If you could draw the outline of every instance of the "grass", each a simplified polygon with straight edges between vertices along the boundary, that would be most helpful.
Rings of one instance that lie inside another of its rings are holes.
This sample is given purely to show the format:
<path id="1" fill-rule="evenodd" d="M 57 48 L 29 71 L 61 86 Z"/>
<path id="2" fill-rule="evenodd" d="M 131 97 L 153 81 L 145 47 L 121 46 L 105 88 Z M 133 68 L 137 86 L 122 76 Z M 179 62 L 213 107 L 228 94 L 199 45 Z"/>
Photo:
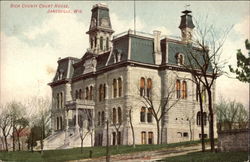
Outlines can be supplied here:
<path id="1" fill-rule="evenodd" d="M 247 161 L 248 152 L 219 152 L 215 153 L 209 152 L 195 152 L 193 153 L 189 153 L 185 155 L 183 155 L 172 157 L 165 158 L 164 160 L 159 160 L 161 161 L 174 162 L 240 162 Z"/>
<path id="2" fill-rule="evenodd" d="M 90 150 L 94 150 L 93 151 L 92 157 L 96 157 L 105 156 L 106 152 L 106 147 L 102 147 L 101 146 L 97 147 L 84 147 L 83 149 L 83 153 L 81 153 L 81 148 L 77 148 L 60 150 L 46 150 L 42 156 L 39 152 L 31 152 L 27 151 L 13 152 L 0 152 L 0 159 L 4 161 L 24 161 L 26 162 L 31 161 L 29 162 L 40 161 L 53 162 L 57 161 L 76 160 L 80 159 L 89 158 L 89 154 Z M 137 145 L 135 149 L 134 150 L 132 146 L 121 146 L 117 149 L 116 150 L 116 146 L 111 146 L 110 149 L 110 154 L 112 155 L 129 153 L 136 152 L 145 151 L 149 151 L 166 148 L 172 148 L 180 146 L 186 146 L 195 145 L 200 143 L 200 141 L 187 141 L 189 142 L 184 142 L 168 144 L 156 145 Z"/>

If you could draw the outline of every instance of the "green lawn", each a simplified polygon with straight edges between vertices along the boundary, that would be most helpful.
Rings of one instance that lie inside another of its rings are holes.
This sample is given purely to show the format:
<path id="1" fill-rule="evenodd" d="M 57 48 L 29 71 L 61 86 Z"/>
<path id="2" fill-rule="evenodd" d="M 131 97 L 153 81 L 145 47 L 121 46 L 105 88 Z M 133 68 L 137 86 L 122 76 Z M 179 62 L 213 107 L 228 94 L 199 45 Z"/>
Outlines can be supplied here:
<path id="1" fill-rule="evenodd" d="M 60 150 L 50 150 L 44 151 L 44 154 L 42 155 L 38 152 L 23 152 L 25 151 L 17 152 L 0 152 L 0 159 L 4 161 L 33 161 L 31 162 L 38 161 L 49 161 L 53 162 L 57 161 L 74 160 L 86 158 L 90 157 L 89 156 L 89 152 L 92 148 L 93 152 L 93 155 L 91 156 L 96 157 L 105 156 L 106 151 L 106 147 L 86 147 L 84 148 L 83 149 L 83 153 L 81 153 L 81 149 L 79 148 Z M 188 146 L 200 143 L 200 141 L 193 141 L 191 142 L 185 142 L 169 144 L 155 145 L 137 145 L 135 149 L 134 150 L 132 146 L 119 146 L 119 147 L 118 151 L 115 146 L 110 147 L 110 149 L 111 155 L 128 153 L 133 152 L 147 151 L 165 148 L 171 148 L 179 146 Z"/>
<path id="2" fill-rule="evenodd" d="M 175 162 L 240 162 L 247 161 L 248 152 L 221 152 L 215 153 L 207 152 L 201 153 L 203 152 L 196 152 L 194 153 L 190 153 L 186 155 L 184 155 L 172 157 L 167 158 L 160 161 Z"/>

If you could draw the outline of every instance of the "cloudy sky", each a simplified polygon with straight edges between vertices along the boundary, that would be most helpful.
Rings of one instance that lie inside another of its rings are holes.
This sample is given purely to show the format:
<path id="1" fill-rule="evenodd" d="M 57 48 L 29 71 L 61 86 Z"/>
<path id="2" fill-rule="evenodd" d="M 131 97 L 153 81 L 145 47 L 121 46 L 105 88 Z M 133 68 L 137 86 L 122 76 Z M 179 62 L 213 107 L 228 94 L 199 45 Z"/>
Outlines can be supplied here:
<path id="1" fill-rule="evenodd" d="M 0 102 L 3 104 L 14 99 L 20 101 L 26 100 L 29 96 L 51 96 L 51 89 L 47 84 L 52 80 L 57 66 L 57 61 L 59 57 L 64 57 L 71 56 L 80 58 L 85 52 L 88 47 L 88 36 L 85 34 L 89 27 L 92 6 L 101 1 L 87 1 L 83 2 L 79 1 L 69 2 L 64 1 L 60 2 L 34 2 L 30 1 L 20 2 L 15 1 L 5 2 L 1 2 L 1 69 L 0 87 L 1 94 Z M 250 1 L 240 2 L 222 2 L 216 1 L 210 2 L 186 1 L 175 1 L 157 2 L 141 1 L 136 3 L 136 29 L 140 31 L 152 33 L 155 29 L 160 30 L 163 34 L 170 35 L 180 36 L 179 26 L 181 13 L 184 9 L 186 4 L 190 4 L 193 17 L 197 19 L 201 17 L 208 16 L 208 21 L 219 29 L 223 30 L 226 27 L 234 26 L 230 32 L 223 48 L 223 57 L 228 59 L 229 64 L 236 65 L 236 49 L 244 49 L 244 40 L 249 37 Z M 118 1 L 119 2 L 102 1 L 109 5 L 112 26 L 116 34 L 133 28 L 133 6 L 134 2 Z M 222 96 L 242 102 L 247 107 L 249 103 L 248 98 L 248 84 L 242 83 L 236 80 L 222 76 L 217 81 L 216 89 L 217 91 L 217 97 Z M 55 6 L 56 4 L 69 6 L 64 10 L 70 10 L 74 13 L 47 13 L 51 5 Z"/>

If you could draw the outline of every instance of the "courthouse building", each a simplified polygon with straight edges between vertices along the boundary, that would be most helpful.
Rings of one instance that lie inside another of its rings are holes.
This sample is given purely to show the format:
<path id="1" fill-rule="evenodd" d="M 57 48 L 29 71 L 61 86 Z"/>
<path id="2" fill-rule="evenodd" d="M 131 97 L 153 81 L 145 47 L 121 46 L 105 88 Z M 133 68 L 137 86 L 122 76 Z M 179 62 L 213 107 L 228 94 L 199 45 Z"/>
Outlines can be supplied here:
<path id="1" fill-rule="evenodd" d="M 154 107 L 158 107 L 160 103 L 164 102 L 170 92 L 169 88 L 174 86 L 174 92 L 170 102 L 171 103 L 178 101 L 167 113 L 162 120 L 162 143 L 169 143 L 199 139 L 201 135 L 201 115 L 196 92 L 197 92 L 196 85 L 190 80 L 191 76 L 181 65 L 187 62 L 186 58 L 185 48 L 192 38 L 192 32 L 195 27 L 192 20 L 191 11 L 186 10 L 182 12 L 181 19 L 179 27 L 181 35 L 180 39 L 161 35 L 161 31 L 154 31 L 152 34 L 129 30 L 117 35 L 113 36 L 112 21 L 109 15 L 109 9 L 107 5 L 103 4 L 97 4 L 93 6 L 91 20 L 89 30 L 85 33 L 89 35 L 89 47 L 81 58 L 69 57 L 63 58 L 58 60 L 58 67 L 53 81 L 49 84 L 52 89 L 52 114 L 51 121 L 53 132 L 45 141 L 45 148 L 67 148 L 80 146 L 81 142 L 80 137 L 85 135 L 84 146 L 102 145 L 105 146 L 107 137 L 107 120 L 109 123 L 109 140 L 111 145 L 121 144 L 124 145 L 130 145 L 133 141 L 129 113 L 131 109 L 131 120 L 134 127 L 135 139 L 136 144 L 157 144 L 157 131 L 156 122 L 151 113 L 152 109 L 146 108 L 144 98 L 150 97 L 154 103 Z M 209 135 L 208 128 L 208 111 L 206 105 L 204 112 L 205 136 Z M 213 87 L 213 98 L 215 92 Z M 204 93 L 204 102 L 206 97 Z"/>

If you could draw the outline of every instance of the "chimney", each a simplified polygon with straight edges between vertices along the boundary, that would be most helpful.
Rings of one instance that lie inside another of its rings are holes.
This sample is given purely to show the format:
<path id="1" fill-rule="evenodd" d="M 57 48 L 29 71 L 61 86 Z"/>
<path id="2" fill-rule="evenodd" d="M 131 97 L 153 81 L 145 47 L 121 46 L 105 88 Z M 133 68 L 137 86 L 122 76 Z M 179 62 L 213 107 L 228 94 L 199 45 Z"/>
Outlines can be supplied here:
<path id="1" fill-rule="evenodd" d="M 155 64 L 160 65 L 162 60 L 161 50 L 160 41 L 161 32 L 156 30 L 153 31 L 154 39 L 154 56 Z"/>
<path id="2" fill-rule="evenodd" d="M 192 41 L 192 34 L 194 33 L 192 33 L 195 26 L 194 25 L 192 19 L 192 15 L 189 14 L 192 13 L 191 11 L 187 10 L 181 12 L 185 15 L 182 15 L 181 18 L 181 22 L 179 26 L 180 30 L 181 30 L 182 40 L 183 42 L 187 43 L 191 43 Z"/>

